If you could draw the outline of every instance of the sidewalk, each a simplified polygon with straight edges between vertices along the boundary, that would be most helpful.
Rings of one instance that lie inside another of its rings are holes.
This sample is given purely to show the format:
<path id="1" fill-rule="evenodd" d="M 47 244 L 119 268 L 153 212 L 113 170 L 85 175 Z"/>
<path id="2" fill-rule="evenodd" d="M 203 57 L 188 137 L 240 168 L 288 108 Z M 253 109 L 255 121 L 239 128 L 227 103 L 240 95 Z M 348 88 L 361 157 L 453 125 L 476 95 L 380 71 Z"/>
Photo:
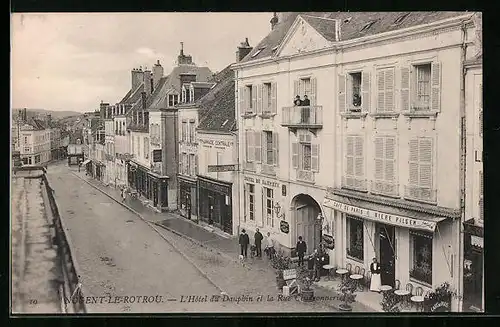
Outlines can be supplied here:
<path id="1" fill-rule="evenodd" d="M 239 256 L 239 246 L 237 237 L 229 237 L 219 235 L 206 229 L 201 225 L 170 212 L 158 213 L 151 209 L 144 206 L 140 200 L 128 197 L 123 203 L 121 200 L 120 190 L 105 185 L 82 172 L 72 172 L 81 178 L 143 218 L 143 219 L 152 223 L 210 251 L 216 253 L 237 264 L 241 267 Z M 356 301 L 353 305 L 353 312 L 374 312 L 381 311 L 378 294 L 367 294 L 371 292 L 358 292 Z M 253 272 L 266 275 L 273 273 L 267 258 L 248 258 L 244 266 L 249 273 Z M 339 297 L 339 292 L 337 291 L 338 281 L 323 281 L 313 284 L 316 297 Z"/>

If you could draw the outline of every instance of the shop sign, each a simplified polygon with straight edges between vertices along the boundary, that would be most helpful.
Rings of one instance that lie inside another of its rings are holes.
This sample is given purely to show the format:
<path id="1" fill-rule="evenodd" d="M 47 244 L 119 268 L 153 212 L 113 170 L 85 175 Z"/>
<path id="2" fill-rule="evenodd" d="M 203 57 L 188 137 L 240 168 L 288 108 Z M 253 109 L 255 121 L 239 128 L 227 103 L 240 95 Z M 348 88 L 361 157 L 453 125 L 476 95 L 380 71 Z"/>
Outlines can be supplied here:
<path id="1" fill-rule="evenodd" d="M 260 184 L 264 186 L 275 188 L 279 188 L 280 184 L 277 182 L 263 179 L 250 177 L 245 175 L 244 180 L 245 181 L 256 184 Z"/>
<path id="2" fill-rule="evenodd" d="M 323 243 L 325 248 L 328 249 L 333 250 L 334 248 L 334 240 L 333 236 L 325 234 L 323 234 L 322 237 Z"/>
<path id="3" fill-rule="evenodd" d="M 484 238 L 472 235 L 471 236 L 471 245 L 474 246 L 481 248 L 484 248 L 483 241 L 483 239 Z"/>
<path id="4" fill-rule="evenodd" d="M 296 279 L 297 277 L 296 269 L 286 269 L 288 270 L 283 270 L 283 279 L 286 280 Z"/>
<path id="5" fill-rule="evenodd" d="M 285 221 L 282 220 L 280 223 L 280 231 L 286 234 L 290 233 L 289 232 L 289 223 Z"/>
<path id="6" fill-rule="evenodd" d="M 231 147 L 233 146 L 233 142 L 231 141 L 218 140 L 214 140 L 198 138 L 198 142 L 201 144 L 206 145 L 224 147 Z"/>
<path id="7" fill-rule="evenodd" d="M 162 162 L 162 150 L 160 149 L 158 150 L 153 150 L 153 162 Z"/>
<path id="8" fill-rule="evenodd" d="M 214 191 L 224 194 L 230 194 L 231 191 L 229 187 L 209 182 L 203 180 L 199 180 L 200 189 L 201 188 L 203 188 Z"/>
<path id="9" fill-rule="evenodd" d="M 238 169 L 238 164 L 230 164 L 228 165 L 208 165 L 208 172 L 220 172 L 237 171 Z"/>
<path id="10" fill-rule="evenodd" d="M 367 209 L 349 205 L 325 198 L 324 202 L 324 206 L 350 214 L 374 221 L 393 225 L 408 228 L 424 230 L 434 232 L 436 226 L 436 222 L 433 222 L 395 215 L 389 214 Z"/>

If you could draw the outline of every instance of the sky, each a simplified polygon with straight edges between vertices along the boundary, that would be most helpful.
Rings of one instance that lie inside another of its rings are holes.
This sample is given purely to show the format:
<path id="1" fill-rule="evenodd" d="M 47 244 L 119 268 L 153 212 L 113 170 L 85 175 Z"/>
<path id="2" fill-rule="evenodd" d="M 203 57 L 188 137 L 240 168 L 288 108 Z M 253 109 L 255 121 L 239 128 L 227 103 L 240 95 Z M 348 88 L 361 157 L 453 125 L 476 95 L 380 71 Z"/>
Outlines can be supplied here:
<path id="1" fill-rule="evenodd" d="M 198 66 L 207 66 L 216 73 L 235 61 L 237 46 L 248 36 L 250 45 L 254 46 L 270 32 L 270 20 L 273 13 L 95 13 L 89 14 L 49 13 L 45 14 L 12 14 L 11 19 L 11 58 L 12 108 L 28 108 L 54 110 L 89 111 L 97 109 L 101 100 L 111 103 L 119 102 L 131 87 L 131 69 L 141 66 L 150 68 L 159 59 L 167 75 L 175 64 L 180 48 L 180 42 L 184 42 L 184 53 L 191 55 Z"/>

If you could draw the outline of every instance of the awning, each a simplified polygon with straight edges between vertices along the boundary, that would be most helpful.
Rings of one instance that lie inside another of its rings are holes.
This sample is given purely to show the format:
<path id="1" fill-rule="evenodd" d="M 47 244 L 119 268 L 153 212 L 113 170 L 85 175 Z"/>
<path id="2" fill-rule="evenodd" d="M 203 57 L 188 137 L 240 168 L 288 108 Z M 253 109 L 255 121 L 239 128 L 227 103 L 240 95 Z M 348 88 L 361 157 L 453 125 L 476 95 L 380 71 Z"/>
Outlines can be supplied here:
<path id="1" fill-rule="evenodd" d="M 390 206 L 386 206 L 366 201 L 332 195 L 329 198 L 325 198 L 323 205 L 330 208 L 355 216 L 381 223 L 407 228 L 434 232 L 438 223 L 448 218 L 394 207 Z"/>
<path id="2" fill-rule="evenodd" d="M 81 163 L 83 164 L 81 165 L 86 165 L 92 161 L 91 159 L 87 159 Z"/>

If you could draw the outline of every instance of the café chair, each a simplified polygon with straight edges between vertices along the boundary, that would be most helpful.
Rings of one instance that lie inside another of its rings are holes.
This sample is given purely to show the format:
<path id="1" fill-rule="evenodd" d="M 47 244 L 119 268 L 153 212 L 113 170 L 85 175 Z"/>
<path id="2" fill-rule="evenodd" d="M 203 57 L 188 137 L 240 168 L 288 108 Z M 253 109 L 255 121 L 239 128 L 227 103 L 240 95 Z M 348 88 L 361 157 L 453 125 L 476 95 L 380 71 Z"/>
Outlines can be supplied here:
<path id="1" fill-rule="evenodd" d="M 401 284 L 399 280 L 396 279 L 395 282 L 394 291 L 399 290 L 400 290 L 400 288 Z"/>
<path id="2" fill-rule="evenodd" d="M 369 289 L 371 281 L 371 272 L 369 269 L 366 273 L 366 281 L 365 279 L 367 289 Z"/>
<path id="3" fill-rule="evenodd" d="M 346 266 L 346 270 L 348 271 L 348 275 L 350 275 L 352 272 L 352 265 L 351 263 L 347 263 Z"/>
<path id="4" fill-rule="evenodd" d="M 354 274 L 360 274 L 360 267 L 358 266 L 356 266 L 354 272 Z"/>
<path id="5" fill-rule="evenodd" d="M 424 298 L 423 294 L 423 290 L 420 286 L 416 288 L 415 293 L 410 299 L 412 303 L 416 306 L 417 311 L 422 311 L 423 307 Z"/>
<path id="6" fill-rule="evenodd" d="M 365 268 L 361 268 L 360 272 L 359 274 L 363 276 L 363 287 L 366 287 L 367 283 L 366 285 L 366 272 Z"/>

